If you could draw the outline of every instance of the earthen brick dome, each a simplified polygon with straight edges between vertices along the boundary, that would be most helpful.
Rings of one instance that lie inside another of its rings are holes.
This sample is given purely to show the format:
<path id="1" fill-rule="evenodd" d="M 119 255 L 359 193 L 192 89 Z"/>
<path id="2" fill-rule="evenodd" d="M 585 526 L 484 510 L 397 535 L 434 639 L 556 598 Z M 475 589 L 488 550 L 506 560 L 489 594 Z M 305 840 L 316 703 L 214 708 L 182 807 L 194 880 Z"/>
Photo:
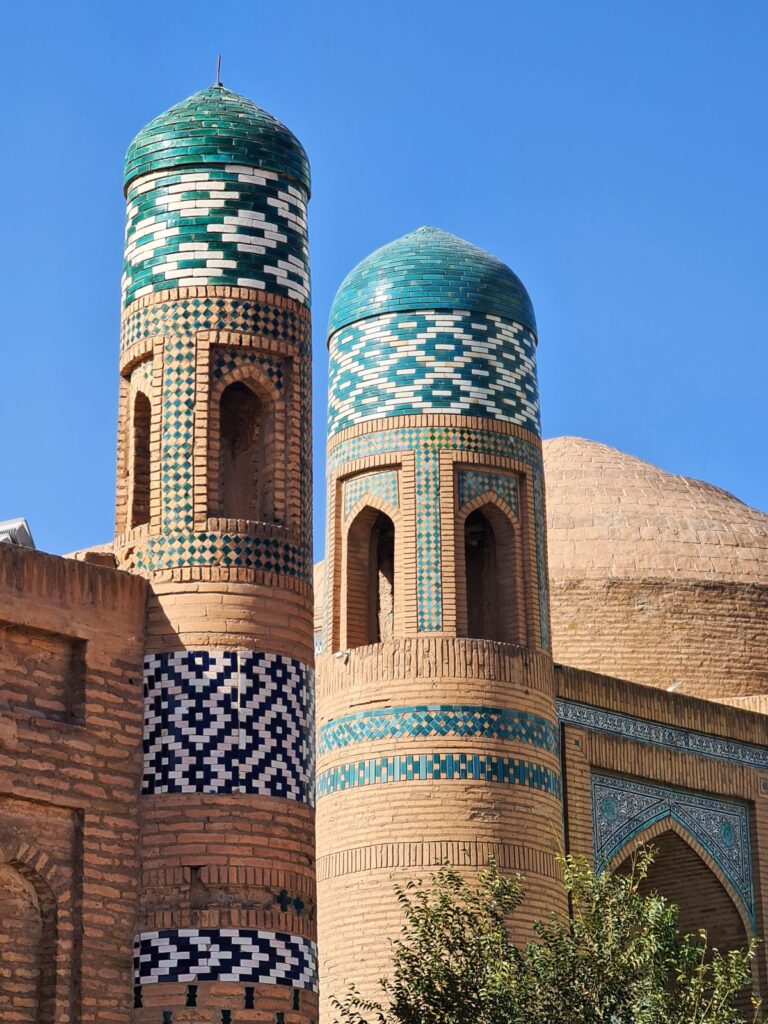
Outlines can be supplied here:
<path id="1" fill-rule="evenodd" d="M 557 661 L 653 685 L 682 687 L 685 692 L 752 705 L 768 691 L 764 652 L 768 638 L 768 515 L 749 507 L 729 493 L 707 483 L 669 473 L 608 446 L 579 438 L 564 437 L 544 441 L 544 451 L 554 654 Z"/>

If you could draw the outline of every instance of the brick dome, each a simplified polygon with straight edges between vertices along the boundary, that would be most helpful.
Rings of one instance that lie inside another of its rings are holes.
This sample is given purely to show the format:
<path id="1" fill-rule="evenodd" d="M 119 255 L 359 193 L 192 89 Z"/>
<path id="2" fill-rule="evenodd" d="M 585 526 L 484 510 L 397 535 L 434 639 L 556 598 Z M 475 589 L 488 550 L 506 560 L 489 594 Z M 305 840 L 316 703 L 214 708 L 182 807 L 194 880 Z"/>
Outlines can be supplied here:
<path id="1" fill-rule="evenodd" d="M 768 583 L 768 515 L 747 506 L 731 494 L 708 483 L 669 473 L 606 445 L 579 438 L 563 437 L 543 441 L 548 510 L 550 575 L 555 579 L 656 578 Z"/>
<path id="2" fill-rule="evenodd" d="M 567 436 L 544 442 L 553 654 L 560 663 L 654 686 L 682 688 L 684 693 L 768 711 L 768 675 L 764 654 L 768 641 L 768 516 L 713 485 L 667 472 L 603 444 Z"/>
<path id="3" fill-rule="evenodd" d="M 246 98 L 217 85 L 200 91 L 161 114 L 143 128 L 130 145 L 126 155 L 124 177 L 126 187 L 137 177 L 156 170 L 193 165 L 240 165 L 272 171 L 295 180 L 309 193 L 310 189 L 310 175 L 307 157 L 302 145 L 287 127 Z"/>
<path id="4" fill-rule="evenodd" d="M 389 312 L 429 309 L 457 309 L 498 316 L 520 324 L 535 334 L 536 326 L 532 304 L 525 286 L 508 266 L 485 251 L 449 233 L 426 225 L 376 250 L 353 268 L 342 283 L 335 297 L 330 316 L 329 334 L 350 323 Z"/>

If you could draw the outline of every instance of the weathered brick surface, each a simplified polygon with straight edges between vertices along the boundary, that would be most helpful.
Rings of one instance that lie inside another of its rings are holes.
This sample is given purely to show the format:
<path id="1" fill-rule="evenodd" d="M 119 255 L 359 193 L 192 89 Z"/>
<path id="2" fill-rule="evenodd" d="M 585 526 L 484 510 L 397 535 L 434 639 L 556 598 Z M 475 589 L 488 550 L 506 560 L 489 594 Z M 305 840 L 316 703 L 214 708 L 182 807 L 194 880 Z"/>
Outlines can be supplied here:
<path id="1" fill-rule="evenodd" d="M 120 572 L 0 544 L 0 619 L 5 625 L 0 690 L 0 948 L 30 949 L 30 959 L 22 972 L 0 970 L 0 1021 L 56 1020 L 57 1024 L 125 1024 L 129 1021 L 133 933 L 138 900 L 138 780 L 140 776 L 142 703 L 141 678 L 146 591 L 145 581 Z M 37 1010 L 26 1005 L 37 988 Z M 72 650 L 77 652 L 76 672 L 72 672 Z"/>

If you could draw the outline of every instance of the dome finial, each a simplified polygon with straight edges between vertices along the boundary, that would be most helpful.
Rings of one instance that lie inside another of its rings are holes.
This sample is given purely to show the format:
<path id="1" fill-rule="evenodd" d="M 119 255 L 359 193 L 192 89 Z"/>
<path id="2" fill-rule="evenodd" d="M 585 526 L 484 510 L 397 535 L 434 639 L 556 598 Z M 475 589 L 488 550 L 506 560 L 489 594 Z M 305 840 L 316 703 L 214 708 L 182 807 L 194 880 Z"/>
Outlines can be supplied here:
<path id="1" fill-rule="evenodd" d="M 216 64 L 216 79 L 215 83 L 216 87 L 221 87 L 222 85 L 220 73 L 221 67 L 221 61 L 222 57 L 221 54 L 218 54 Z"/>

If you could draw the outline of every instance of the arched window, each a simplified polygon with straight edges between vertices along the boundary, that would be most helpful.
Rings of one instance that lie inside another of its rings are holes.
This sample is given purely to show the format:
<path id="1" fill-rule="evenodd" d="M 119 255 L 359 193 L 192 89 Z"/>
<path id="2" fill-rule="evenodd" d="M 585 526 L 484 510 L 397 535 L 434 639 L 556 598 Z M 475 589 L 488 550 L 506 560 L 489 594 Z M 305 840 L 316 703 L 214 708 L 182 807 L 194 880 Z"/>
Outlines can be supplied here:
<path id="1" fill-rule="evenodd" d="M 220 513 L 223 517 L 258 521 L 271 520 L 273 516 L 273 437 L 271 404 L 265 401 L 243 382 L 231 383 L 223 392 L 220 401 L 220 454 L 219 463 Z"/>
<path id="2" fill-rule="evenodd" d="M 149 398 L 139 391 L 135 398 L 133 412 L 133 450 L 132 473 L 131 528 L 148 523 L 150 519 L 151 441 L 151 406 Z"/>
<path id="3" fill-rule="evenodd" d="M 521 578 L 519 574 L 520 559 L 516 556 L 517 539 L 513 525 L 507 516 L 495 505 L 489 504 L 471 512 L 464 521 L 464 548 L 466 620 L 466 636 L 518 644 L 525 643 Z"/>
<path id="4" fill-rule="evenodd" d="M 366 508 L 359 515 L 349 530 L 347 544 L 347 646 L 351 648 L 385 641 L 394 637 L 395 615 L 395 527 L 389 516 L 372 508 Z"/>

